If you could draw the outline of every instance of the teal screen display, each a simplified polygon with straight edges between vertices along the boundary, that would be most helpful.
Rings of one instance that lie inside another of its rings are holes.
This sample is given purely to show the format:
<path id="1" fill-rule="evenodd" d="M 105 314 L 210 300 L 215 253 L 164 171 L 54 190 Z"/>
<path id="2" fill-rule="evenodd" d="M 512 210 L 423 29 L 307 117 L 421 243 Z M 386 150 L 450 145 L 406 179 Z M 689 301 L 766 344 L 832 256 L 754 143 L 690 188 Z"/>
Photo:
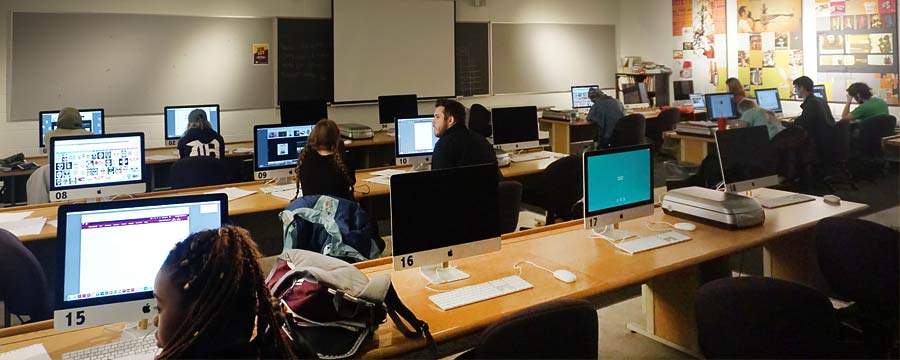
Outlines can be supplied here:
<path id="1" fill-rule="evenodd" d="M 588 213 L 647 201 L 652 198 L 650 159 L 651 154 L 649 149 L 638 150 L 593 156 L 587 159 L 587 183 L 586 205 Z"/>

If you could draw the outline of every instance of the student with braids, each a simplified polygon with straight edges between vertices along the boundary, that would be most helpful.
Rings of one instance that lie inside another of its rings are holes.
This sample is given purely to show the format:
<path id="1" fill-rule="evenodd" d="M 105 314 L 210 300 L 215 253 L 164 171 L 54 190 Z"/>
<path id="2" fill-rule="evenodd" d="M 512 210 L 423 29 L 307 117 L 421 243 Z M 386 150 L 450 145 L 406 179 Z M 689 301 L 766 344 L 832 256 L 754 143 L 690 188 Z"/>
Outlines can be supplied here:
<path id="1" fill-rule="evenodd" d="M 340 137 L 340 131 L 335 121 L 324 119 L 318 122 L 311 132 L 306 145 L 298 155 L 298 161 L 295 170 L 295 180 L 304 195 L 328 195 L 354 201 L 353 186 L 356 181 L 354 170 L 350 169 L 344 156 L 343 143 Z"/>
<path id="2" fill-rule="evenodd" d="M 298 345 L 302 341 L 292 341 L 284 332 L 285 316 L 268 291 L 258 260 L 259 253 L 255 244 L 245 229 L 231 226 L 195 233 L 176 245 L 169 254 L 156 277 L 154 294 L 158 305 L 158 314 L 155 318 L 157 345 L 163 349 L 157 359 L 180 358 L 279 358 L 316 357 L 312 352 Z M 292 332 L 291 337 L 300 340 Z"/>

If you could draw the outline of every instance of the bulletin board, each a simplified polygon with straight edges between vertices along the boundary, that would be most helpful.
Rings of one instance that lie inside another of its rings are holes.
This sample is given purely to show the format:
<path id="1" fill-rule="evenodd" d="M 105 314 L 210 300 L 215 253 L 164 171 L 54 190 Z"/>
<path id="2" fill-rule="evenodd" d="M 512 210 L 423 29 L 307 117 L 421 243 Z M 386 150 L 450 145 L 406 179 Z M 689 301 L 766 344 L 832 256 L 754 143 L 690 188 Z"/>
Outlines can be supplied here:
<path id="1" fill-rule="evenodd" d="M 752 96 L 752 90 L 773 88 L 777 89 L 781 99 L 793 99 L 793 80 L 803 75 L 802 0 L 737 0 L 737 8 L 734 13 L 738 27 L 737 38 L 735 42 L 737 49 L 737 56 L 731 63 L 738 68 L 738 78 L 742 84 L 751 86 L 748 95 Z"/>
<path id="2" fill-rule="evenodd" d="M 673 58 L 675 66 L 673 70 L 673 80 L 693 80 L 695 92 L 700 93 L 722 92 L 726 89 L 725 81 L 727 77 L 726 14 L 726 0 L 672 0 L 673 10 L 672 28 L 673 36 Z"/>

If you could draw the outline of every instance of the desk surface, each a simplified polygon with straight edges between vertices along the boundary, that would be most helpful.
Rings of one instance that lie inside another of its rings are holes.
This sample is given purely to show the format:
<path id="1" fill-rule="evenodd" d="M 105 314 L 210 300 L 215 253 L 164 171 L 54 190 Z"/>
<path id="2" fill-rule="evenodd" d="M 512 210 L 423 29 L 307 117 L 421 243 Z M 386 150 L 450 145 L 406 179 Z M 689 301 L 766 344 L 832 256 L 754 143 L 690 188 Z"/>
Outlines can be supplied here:
<path id="1" fill-rule="evenodd" d="M 572 126 L 583 126 L 590 125 L 593 124 L 585 119 L 587 118 L 579 118 L 575 121 L 571 121 L 555 119 L 540 117 L 539 122 L 554 124 L 562 124 Z M 644 115 L 646 119 L 656 119 L 661 111 L 657 108 L 652 108 L 652 109 L 641 111 L 630 111 L 626 112 L 626 115 L 635 114 L 640 114 Z"/>
<path id="2" fill-rule="evenodd" d="M 520 260 L 528 260 L 552 269 L 568 269 L 577 275 L 577 280 L 570 284 L 557 281 L 548 273 L 529 266 L 523 267 L 522 278 L 535 286 L 531 289 L 448 311 L 442 311 L 426 298 L 434 293 L 425 289 L 425 280 L 414 270 L 393 272 L 387 258 L 357 264 L 368 275 L 391 273 L 399 295 L 416 315 L 428 323 L 436 341 L 442 342 L 479 331 L 502 317 L 529 306 L 559 298 L 584 298 L 645 282 L 655 277 L 697 265 L 704 262 L 754 247 L 812 226 L 822 218 L 847 214 L 865 209 L 867 205 L 845 201 L 836 206 L 825 204 L 820 197 L 813 201 L 765 211 L 767 220 L 762 226 L 736 231 L 730 231 L 699 224 L 696 231 L 688 233 L 693 239 L 682 243 L 633 255 L 622 254 L 606 241 L 588 238 L 589 230 L 584 229 L 580 220 L 512 234 L 504 239 L 502 251 L 456 261 L 454 265 L 470 274 L 471 278 L 449 284 L 435 286 L 439 289 L 453 289 L 516 274 L 513 265 Z M 116 334 L 101 327 L 59 334 L 52 330 L 52 321 L 45 321 L 24 330 L 8 329 L 6 334 L 27 333 L 0 338 L 0 353 L 36 343 L 43 343 L 53 358 L 59 358 L 62 353 L 116 340 Z M 366 357 L 392 357 L 423 348 L 424 341 L 407 339 L 389 323 L 377 329 L 374 340 L 365 343 L 359 352 Z M 652 233 L 644 226 L 647 220 L 659 220 L 674 223 L 682 220 L 662 214 L 657 208 L 655 214 L 649 217 L 622 223 L 621 228 L 643 236 Z M 754 192 L 755 197 L 762 199 L 786 195 L 778 190 L 761 189 Z"/>

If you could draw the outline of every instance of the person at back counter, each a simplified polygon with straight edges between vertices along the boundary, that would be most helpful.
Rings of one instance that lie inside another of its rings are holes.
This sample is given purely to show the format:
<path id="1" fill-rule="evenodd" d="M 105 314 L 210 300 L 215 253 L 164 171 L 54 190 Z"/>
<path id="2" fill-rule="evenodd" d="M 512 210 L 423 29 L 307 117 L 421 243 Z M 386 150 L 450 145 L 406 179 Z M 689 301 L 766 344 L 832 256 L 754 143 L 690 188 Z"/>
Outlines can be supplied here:
<path id="1" fill-rule="evenodd" d="M 858 82 L 850 85 L 847 89 L 847 101 L 843 110 L 841 121 L 848 121 L 863 122 L 876 116 L 889 113 L 887 104 L 883 100 L 873 96 L 871 89 L 866 83 Z M 860 105 L 850 112 L 850 106 L 854 100 Z"/>
<path id="2" fill-rule="evenodd" d="M 432 157 L 432 169 L 435 170 L 489 163 L 497 165 L 496 153 L 493 148 L 484 137 L 467 128 L 466 123 L 466 111 L 465 106 L 455 100 L 445 99 L 438 99 L 435 104 L 433 124 L 434 134 L 439 139 L 435 145 Z"/>
<path id="3" fill-rule="evenodd" d="M 179 154 L 181 158 L 199 156 L 207 156 L 222 159 L 225 155 L 225 144 L 222 136 L 213 129 L 205 111 L 201 109 L 196 109 L 188 114 L 188 123 L 187 128 L 178 142 L 177 147 Z"/>

